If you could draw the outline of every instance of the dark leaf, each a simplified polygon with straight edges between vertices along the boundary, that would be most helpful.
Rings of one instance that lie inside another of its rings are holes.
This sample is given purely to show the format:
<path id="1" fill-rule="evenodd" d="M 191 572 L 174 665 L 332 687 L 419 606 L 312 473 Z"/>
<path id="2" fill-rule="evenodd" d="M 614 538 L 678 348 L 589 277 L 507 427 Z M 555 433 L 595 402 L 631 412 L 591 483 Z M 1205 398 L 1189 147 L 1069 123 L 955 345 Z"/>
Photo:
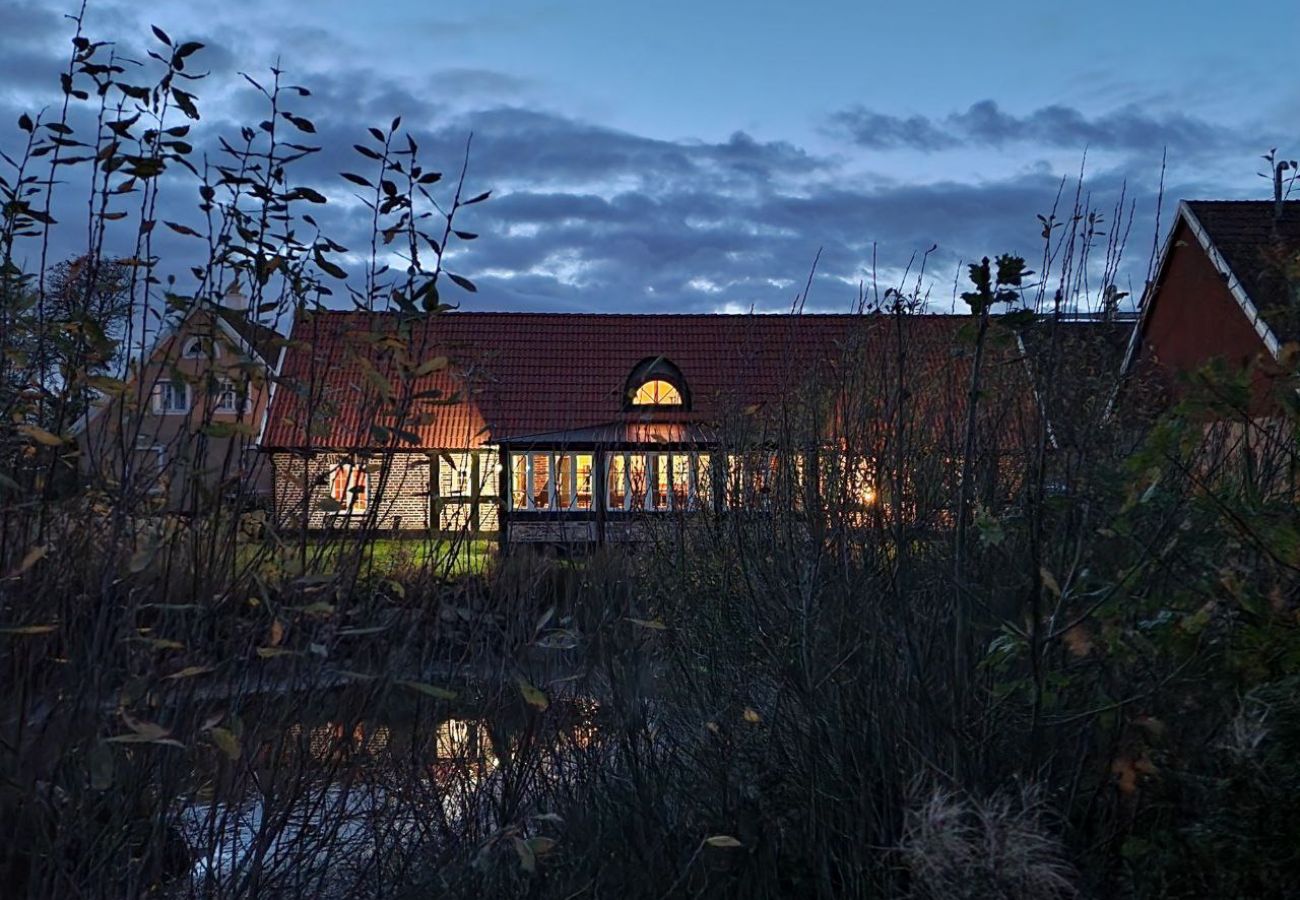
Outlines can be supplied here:
<path id="1" fill-rule="evenodd" d="M 161 42 L 170 47 L 172 44 L 171 40 L 165 32 L 157 26 L 151 26 L 153 32 Z"/>
<path id="2" fill-rule="evenodd" d="M 313 123 L 309 120 L 303 117 L 297 116 L 291 113 L 285 112 L 281 115 L 300 130 L 306 133 L 315 133 L 316 129 Z"/>
<path id="3" fill-rule="evenodd" d="M 457 285 L 470 292 L 476 292 L 477 288 L 472 281 L 462 276 L 453 273 L 447 272 L 448 277 Z"/>

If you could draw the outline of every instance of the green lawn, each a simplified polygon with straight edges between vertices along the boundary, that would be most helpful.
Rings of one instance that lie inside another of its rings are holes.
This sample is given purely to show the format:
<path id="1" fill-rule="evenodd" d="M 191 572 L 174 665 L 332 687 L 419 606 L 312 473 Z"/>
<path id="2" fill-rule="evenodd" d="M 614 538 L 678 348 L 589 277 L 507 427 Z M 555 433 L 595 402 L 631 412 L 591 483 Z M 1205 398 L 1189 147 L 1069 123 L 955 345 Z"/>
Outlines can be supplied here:
<path id="1" fill-rule="evenodd" d="M 459 576 L 485 573 L 497 556 L 497 542 L 489 539 L 451 540 L 415 537 L 358 539 L 346 536 L 334 536 L 327 538 L 310 538 L 306 546 L 307 574 L 328 574 L 336 568 L 340 557 L 349 558 L 360 550 L 363 568 L 381 576 L 423 570 L 439 574 Z M 298 572 L 303 556 L 303 547 L 295 541 L 281 547 L 266 543 L 251 542 L 243 547 L 245 561 L 251 562 L 255 559 L 263 566 L 282 567 L 287 572 Z"/>

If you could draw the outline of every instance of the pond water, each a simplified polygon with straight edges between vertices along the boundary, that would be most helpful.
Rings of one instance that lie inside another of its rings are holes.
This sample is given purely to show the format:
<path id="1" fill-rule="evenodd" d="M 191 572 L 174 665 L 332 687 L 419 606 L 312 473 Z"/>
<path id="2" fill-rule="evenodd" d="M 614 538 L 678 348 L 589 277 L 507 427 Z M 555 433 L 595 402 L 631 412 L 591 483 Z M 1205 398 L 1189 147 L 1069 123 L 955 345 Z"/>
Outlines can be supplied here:
<path id="1" fill-rule="evenodd" d="M 527 810 L 536 822 L 553 818 L 536 802 L 588 754 L 599 751 L 598 703 L 584 697 L 557 703 L 543 715 L 513 704 L 490 715 L 426 704 L 371 718 L 310 716 L 276 731 L 246 730 L 240 760 L 223 762 L 205 777 L 202 788 L 181 802 L 179 827 L 191 853 L 192 868 L 176 896 L 365 895 L 402 878 L 404 867 L 436 859 L 442 851 L 498 841 L 507 810 Z"/>

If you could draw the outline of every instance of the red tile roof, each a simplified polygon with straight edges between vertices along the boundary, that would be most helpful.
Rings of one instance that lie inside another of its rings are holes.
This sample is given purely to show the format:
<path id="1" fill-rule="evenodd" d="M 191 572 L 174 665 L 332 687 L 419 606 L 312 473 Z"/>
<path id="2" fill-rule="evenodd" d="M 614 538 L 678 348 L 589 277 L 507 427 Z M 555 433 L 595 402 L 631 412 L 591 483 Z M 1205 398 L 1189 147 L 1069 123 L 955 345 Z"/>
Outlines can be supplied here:
<path id="1" fill-rule="evenodd" d="M 959 316 L 803 315 L 623 315 L 454 312 L 408 321 L 409 337 L 398 336 L 402 320 L 395 314 L 320 312 L 305 315 L 294 325 L 263 444 L 268 449 L 379 447 L 386 434 L 371 427 L 394 424 L 382 415 L 384 382 L 397 388 L 403 363 L 391 347 L 409 346 L 407 368 L 445 356 L 451 365 L 415 379 L 413 392 L 456 396 L 456 402 L 437 406 L 416 402 L 424 421 L 401 426 L 416 441 L 391 445 L 429 449 L 474 446 L 530 436 L 647 421 L 694 425 L 712 425 L 741 407 L 774 408 L 814 378 L 837 377 L 892 365 L 901 321 L 912 373 L 927 372 L 926 386 L 917 397 L 946 420 L 958 422 L 965 406 L 969 345 L 957 332 L 971 320 Z M 661 355 L 679 368 L 691 391 L 691 410 L 624 411 L 626 379 L 640 361 Z M 992 369 L 1007 372 L 1023 387 L 1024 367 L 1005 352 L 994 352 Z M 317 409 L 308 428 L 308 409 Z M 909 387 L 922 380 L 909 374 Z"/>

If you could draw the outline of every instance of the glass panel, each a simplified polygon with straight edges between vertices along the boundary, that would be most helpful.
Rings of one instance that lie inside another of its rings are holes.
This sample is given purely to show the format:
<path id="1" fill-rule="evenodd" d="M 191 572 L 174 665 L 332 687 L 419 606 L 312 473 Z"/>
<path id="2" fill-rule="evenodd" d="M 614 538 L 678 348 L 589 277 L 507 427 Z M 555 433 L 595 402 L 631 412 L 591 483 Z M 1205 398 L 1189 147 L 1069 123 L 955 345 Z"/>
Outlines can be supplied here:
<path id="1" fill-rule="evenodd" d="M 849 479 L 849 488 L 850 494 L 849 501 L 852 506 L 864 508 L 873 505 L 876 499 L 876 492 L 874 484 L 874 479 L 870 464 L 864 458 L 854 462 Z"/>
<path id="2" fill-rule="evenodd" d="M 690 473 L 689 475 L 690 456 L 683 454 L 676 454 L 671 457 L 671 468 L 669 483 L 672 495 L 672 508 L 677 509 L 689 509 Z"/>
<path id="3" fill-rule="evenodd" d="M 470 459 L 468 454 L 446 454 L 439 459 L 439 496 L 444 497 L 460 497 L 469 496 L 471 492 L 471 480 Z"/>
<path id="4" fill-rule="evenodd" d="M 671 459 L 668 454 L 658 454 L 650 457 L 653 468 L 653 480 L 654 488 L 652 502 L 654 508 L 660 510 L 666 510 L 670 508 Z"/>
<path id="5" fill-rule="evenodd" d="M 624 508 L 625 494 L 625 461 L 622 454 L 611 453 L 607 455 L 606 472 L 606 477 L 608 504 L 607 508 L 611 510 L 620 510 Z"/>
<path id="6" fill-rule="evenodd" d="M 593 457 L 589 454 L 578 454 L 576 458 L 577 486 L 576 508 L 582 510 L 592 510 L 592 481 Z"/>
<path id="7" fill-rule="evenodd" d="M 649 485 L 646 456 L 642 454 L 628 454 L 627 462 L 631 485 L 631 505 L 633 509 L 644 509 L 647 492 Z"/>
<path id="8" fill-rule="evenodd" d="M 573 459 L 569 454 L 556 454 L 556 483 L 555 506 L 560 509 L 568 509 L 570 505 L 570 490 L 573 484 L 573 475 L 572 471 Z"/>
<path id="9" fill-rule="evenodd" d="M 550 457 L 548 453 L 532 454 L 533 464 L 533 478 L 531 487 L 534 506 L 539 509 L 550 509 L 549 489 Z"/>
<path id="10" fill-rule="evenodd" d="M 657 379 L 644 382 L 636 391 L 633 398 L 633 405 L 681 405 L 683 400 L 677 388 L 669 382 Z"/>
<path id="11" fill-rule="evenodd" d="M 726 459 L 726 499 L 727 505 L 734 509 L 744 508 L 745 502 L 744 463 L 743 457 L 738 454 L 727 454 Z"/>
<path id="12" fill-rule="evenodd" d="M 367 474 L 364 467 L 343 462 L 334 471 L 331 481 L 331 497 L 346 509 L 357 511 L 365 510 L 367 503 Z"/>
<path id="13" fill-rule="evenodd" d="M 512 508 L 516 510 L 526 509 L 528 492 L 526 466 L 527 460 L 526 456 L 518 454 L 510 455 L 512 470 Z"/>
<path id="14" fill-rule="evenodd" d="M 700 453 L 693 460 L 695 467 L 695 508 L 711 509 L 713 500 L 712 485 L 712 465 L 711 456 L 706 453 Z"/>
<path id="15" fill-rule="evenodd" d="M 499 457 L 494 451 L 481 451 L 479 455 L 479 492 L 480 496 L 496 496 L 498 492 L 499 476 L 501 471 Z"/>

